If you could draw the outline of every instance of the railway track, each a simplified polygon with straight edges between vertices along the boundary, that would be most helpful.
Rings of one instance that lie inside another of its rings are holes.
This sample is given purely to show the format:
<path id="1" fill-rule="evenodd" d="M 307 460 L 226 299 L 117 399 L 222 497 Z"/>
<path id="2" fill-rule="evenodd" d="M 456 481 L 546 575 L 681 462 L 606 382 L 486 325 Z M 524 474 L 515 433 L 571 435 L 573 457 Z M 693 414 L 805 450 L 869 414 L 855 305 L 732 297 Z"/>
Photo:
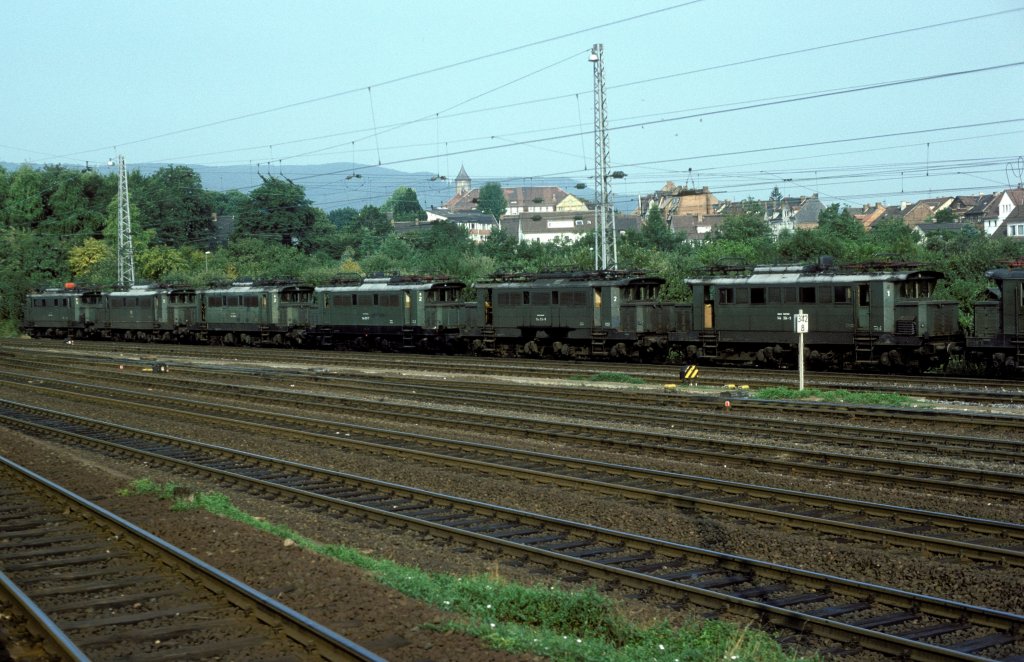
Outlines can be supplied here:
<path id="1" fill-rule="evenodd" d="M 828 453 L 801 447 L 804 442 L 818 446 L 824 440 L 837 448 L 865 453 L 892 449 L 909 455 L 955 451 L 958 457 L 990 462 L 999 466 L 1015 466 L 1021 463 L 1023 444 L 1019 439 L 978 438 L 898 428 L 820 422 L 808 426 L 803 420 L 759 419 L 756 431 L 748 418 L 722 413 L 719 405 L 714 413 L 699 409 L 622 407 L 609 408 L 600 401 L 528 396 L 532 411 L 564 415 L 568 412 L 587 412 L 588 418 L 614 421 L 614 432 L 603 439 L 594 435 L 600 426 L 536 420 L 524 415 L 506 416 L 490 413 L 447 411 L 443 421 L 466 429 L 500 425 L 555 439 L 580 438 L 593 445 L 645 448 L 658 453 L 684 454 L 691 458 L 719 456 L 728 461 L 767 460 L 793 454 L 822 471 L 829 463 L 858 467 L 868 482 L 906 479 L 912 475 L 928 480 L 930 474 L 940 482 L 953 481 L 949 488 L 989 480 L 976 478 L 983 471 L 931 466 L 918 462 L 903 462 L 865 456 Z M 386 403 L 299 391 L 291 375 L 287 396 L 273 389 L 211 381 L 206 373 L 203 380 L 161 375 L 161 388 L 220 396 L 231 393 L 288 408 L 300 404 L 342 409 L 356 407 L 362 412 L 382 411 L 387 416 L 393 409 L 393 397 L 403 390 L 422 391 L 421 399 L 478 405 L 486 386 L 473 390 L 443 386 L 401 388 L 401 384 L 359 383 L 368 393 L 389 395 Z M 130 385 L 156 386 L 157 382 L 118 371 L 78 371 L 67 365 L 61 372 Z M 942 424 L 953 425 L 1002 423 L 1018 431 L 1023 423 L 1016 417 L 940 414 Z M 437 424 L 437 407 L 403 404 L 402 409 L 419 412 L 422 422 Z M 872 412 L 880 418 L 889 413 L 906 421 L 927 415 L 920 412 Z M 118 396 L 126 400 L 147 399 L 146 392 L 136 388 Z M 721 437 L 763 438 L 765 443 L 731 442 Z M 994 480 L 1005 485 L 1021 481 L 1011 474 Z M 69 383 L 68 387 L 86 391 L 91 385 Z M 869 409 L 852 414 L 861 418 L 873 416 Z M 29 374 L 5 373 L 27 382 Z M 800 462 L 794 461 L 787 470 L 799 470 Z M 331 380 L 327 383 L 351 383 L 352 379 Z M 320 388 L 325 382 L 320 378 L 315 379 Z M 507 393 L 500 400 L 508 406 Z M 699 429 L 694 429 L 694 419 L 699 420 Z"/>
<path id="2" fill-rule="evenodd" d="M 98 506 L 21 467 L 0 457 L 0 606 L 19 617 L 4 622 L 8 641 L 22 633 L 18 659 L 35 660 L 191 659 L 210 658 L 381 661 L 378 656 Z"/>
<path id="3" fill-rule="evenodd" d="M 480 374 L 555 379 L 575 379 L 609 371 L 626 374 L 658 384 L 679 382 L 679 367 L 672 365 L 643 365 L 624 363 L 498 359 L 483 359 L 465 356 L 433 356 L 304 350 L 269 350 L 217 346 L 153 345 L 130 343 L 82 342 L 75 346 L 87 347 L 88 351 L 112 355 L 125 354 L 209 358 L 238 361 L 282 361 L 319 367 L 348 368 L 384 368 L 433 372 L 441 371 L 471 375 Z M 1005 380 L 945 375 L 882 375 L 866 373 L 807 372 L 805 383 L 808 388 L 859 390 L 889 390 L 914 397 L 1002 405 L 1024 405 L 1024 384 L 1019 380 Z M 699 383 L 703 386 L 721 388 L 741 384 L 754 388 L 777 386 L 797 387 L 798 378 L 794 371 L 753 368 L 701 367 Z M 32 340 L 4 340 L 3 346 L 26 351 L 36 348 L 65 349 L 60 341 Z"/>
<path id="4" fill-rule="evenodd" d="M 959 659 L 1012 659 L 1024 653 L 1024 616 L 954 602 L 668 542 L 453 497 L 171 437 L 95 423 L 44 409 L 3 405 L 6 424 L 49 438 L 89 445 L 110 454 L 127 454 L 183 471 L 210 477 L 234 487 L 344 515 L 357 514 L 369 520 L 470 544 L 551 567 L 569 575 L 612 582 L 672 604 L 691 603 L 719 613 L 730 612 L 836 641 L 841 653 L 868 650 L 920 660 Z"/>
<path id="5" fill-rule="evenodd" d="M 38 385 L 41 391 L 56 389 L 66 398 L 85 392 L 98 409 L 129 406 L 141 400 L 146 415 L 158 418 L 190 416 L 219 427 L 230 425 L 276 439 L 291 438 L 335 448 L 346 447 L 369 453 L 384 452 L 418 462 L 427 461 L 444 465 L 459 464 L 469 470 L 609 494 L 617 498 L 637 499 L 690 512 L 738 518 L 770 527 L 812 531 L 893 547 L 1012 567 L 1024 567 L 1024 525 L 957 516 L 773 488 L 521 450 L 273 412 L 270 406 L 318 405 L 335 411 L 341 403 L 356 404 L 339 398 L 316 398 L 308 403 L 296 392 L 274 393 L 264 389 L 244 389 L 240 395 L 260 408 L 235 406 L 149 393 L 140 398 L 128 391 L 62 381 L 50 386 Z M 381 418 L 429 422 L 437 412 L 400 412 L 379 403 L 359 403 L 360 407 L 378 408 Z M 499 433 L 511 429 L 512 421 L 502 425 L 491 424 Z M 206 387 L 211 395 L 224 392 L 224 387 Z M 476 429 L 485 429 L 487 425 L 476 422 Z"/>

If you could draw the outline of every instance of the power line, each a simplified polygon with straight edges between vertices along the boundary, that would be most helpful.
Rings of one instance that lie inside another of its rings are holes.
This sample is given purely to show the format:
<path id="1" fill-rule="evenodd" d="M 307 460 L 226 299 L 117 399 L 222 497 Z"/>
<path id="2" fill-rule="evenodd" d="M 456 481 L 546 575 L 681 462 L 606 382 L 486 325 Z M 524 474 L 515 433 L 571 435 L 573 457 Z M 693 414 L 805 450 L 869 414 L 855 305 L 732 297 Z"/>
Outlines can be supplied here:
<path id="1" fill-rule="evenodd" d="M 167 132 L 157 135 L 120 143 L 116 146 L 105 146 L 97 149 L 78 152 L 63 156 L 70 156 L 146 142 L 263 115 L 353 94 L 369 88 L 386 86 L 511 53 L 624 23 L 645 18 L 702 2 L 705 0 L 690 0 L 666 7 L 637 14 L 601 24 L 581 29 L 460 61 L 397 77 L 367 86 L 363 85 L 358 87 L 309 99 L 219 120 L 191 127 Z"/>
<path id="2" fill-rule="evenodd" d="M 705 113 L 693 114 L 610 127 L 608 131 L 619 131 L 654 124 L 661 124 L 712 115 L 717 115 L 796 102 L 866 91 L 960 76 L 1024 65 L 1024 61 L 986 67 L 938 74 L 894 81 L 870 84 L 840 90 L 812 94 L 782 100 L 762 102 L 734 108 L 717 110 Z M 580 132 L 569 133 L 516 142 L 513 146 L 524 145 L 578 137 Z M 448 156 L 462 155 L 494 150 L 509 147 L 507 145 L 481 147 L 449 152 Z M 418 161 L 435 157 L 431 155 L 390 161 L 378 165 L 387 166 Z M 1022 120 L 1003 120 L 1005 121 L 966 125 L 961 125 L 965 128 L 969 127 L 989 125 Z M 344 171 L 332 171 L 318 175 L 312 175 L 298 179 L 337 175 Z M 806 143 L 810 146 L 844 141 L 823 141 L 816 143 Z M 890 135 L 905 135 L 928 132 L 923 131 L 898 133 Z M 747 153 L 760 150 L 743 150 L 735 153 Z"/>

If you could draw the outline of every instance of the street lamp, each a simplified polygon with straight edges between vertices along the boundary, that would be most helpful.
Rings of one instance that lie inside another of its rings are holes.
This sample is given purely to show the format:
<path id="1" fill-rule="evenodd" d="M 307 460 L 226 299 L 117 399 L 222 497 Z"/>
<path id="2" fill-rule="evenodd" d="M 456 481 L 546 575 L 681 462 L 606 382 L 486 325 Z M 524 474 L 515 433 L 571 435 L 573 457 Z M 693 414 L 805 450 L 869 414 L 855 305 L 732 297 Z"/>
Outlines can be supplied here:
<path id="1" fill-rule="evenodd" d="M 208 272 L 208 262 L 211 251 L 207 250 L 204 254 L 205 265 L 204 268 L 204 274 Z"/>

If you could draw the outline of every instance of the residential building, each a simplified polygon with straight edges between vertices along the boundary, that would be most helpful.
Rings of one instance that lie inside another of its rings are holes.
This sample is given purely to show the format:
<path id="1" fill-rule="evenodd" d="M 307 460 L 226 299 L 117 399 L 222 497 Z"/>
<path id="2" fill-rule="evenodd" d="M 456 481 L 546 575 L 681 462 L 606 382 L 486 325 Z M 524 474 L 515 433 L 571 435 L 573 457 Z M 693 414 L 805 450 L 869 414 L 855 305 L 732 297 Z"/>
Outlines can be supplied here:
<path id="1" fill-rule="evenodd" d="M 473 241 L 479 243 L 483 241 L 489 236 L 496 225 L 496 222 L 492 214 L 477 211 L 455 212 L 445 209 L 432 208 L 426 212 L 426 223 L 445 221 L 457 224 L 465 228 Z"/>
<path id="2" fill-rule="evenodd" d="M 953 202 L 954 198 L 950 196 L 946 197 L 923 199 L 911 205 L 903 214 L 903 219 L 906 224 L 912 227 L 925 222 L 934 217 L 936 213 L 949 207 Z"/>
<path id="3" fill-rule="evenodd" d="M 1024 205 L 1017 205 L 1003 220 L 993 235 L 997 237 L 1003 236 L 1018 240 L 1024 240 Z"/>
<path id="4" fill-rule="evenodd" d="M 504 216 L 500 222 L 501 229 L 524 242 L 538 241 L 544 244 L 558 239 L 576 241 L 584 234 L 593 231 L 594 223 L 594 213 L 590 211 L 585 213 L 575 212 L 560 212 L 508 215 Z M 616 221 L 617 229 L 619 224 L 617 216 Z"/>

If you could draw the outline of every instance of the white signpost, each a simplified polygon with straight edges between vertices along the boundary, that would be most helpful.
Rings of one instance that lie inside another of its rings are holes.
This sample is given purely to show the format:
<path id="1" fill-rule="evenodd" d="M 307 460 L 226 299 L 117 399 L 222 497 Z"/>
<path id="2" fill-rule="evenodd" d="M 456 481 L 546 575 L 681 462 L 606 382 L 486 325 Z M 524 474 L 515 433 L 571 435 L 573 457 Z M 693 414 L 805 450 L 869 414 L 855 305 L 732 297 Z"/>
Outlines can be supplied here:
<path id="1" fill-rule="evenodd" d="M 794 322 L 795 330 L 798 335 L 798 355 L 799 377 L 799 391 L 804 390 L 804 334 L 809 331 L 809 314 L 804 314 L 802 308 L 794 318 Z"/>

